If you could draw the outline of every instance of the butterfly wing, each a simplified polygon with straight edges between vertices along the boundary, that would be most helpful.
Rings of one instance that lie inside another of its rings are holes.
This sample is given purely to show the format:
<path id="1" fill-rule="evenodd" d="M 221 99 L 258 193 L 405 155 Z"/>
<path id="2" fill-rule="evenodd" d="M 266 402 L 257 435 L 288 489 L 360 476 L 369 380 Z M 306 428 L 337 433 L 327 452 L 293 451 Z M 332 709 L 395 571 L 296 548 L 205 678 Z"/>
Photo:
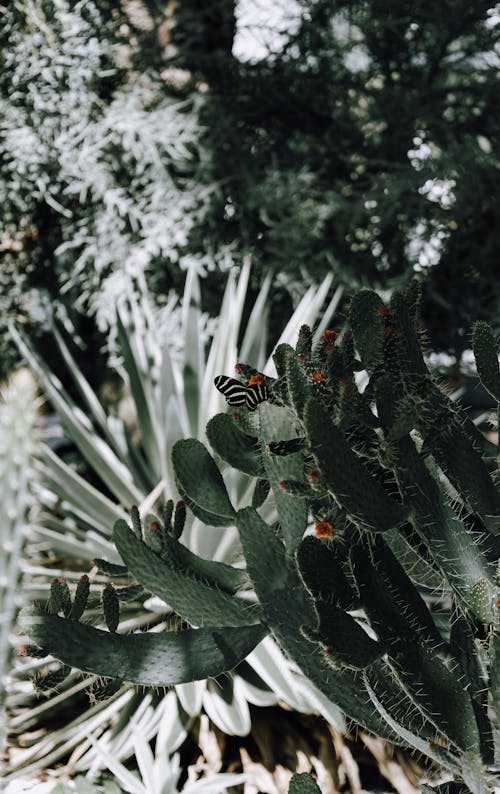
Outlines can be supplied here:
<path id="1" fill-rule="evenodd" d="M 214 383 L 217 389 L 223 394 L 226 399 L 228 404 L 232 406 L 237 406 L 245 404 L 247 401 L 247 395 L 248 389 L 245 385 L 234 379 L 227 376 L 221 375 L 214 378 Z"/>
<path id="2" fill-rule="evenodd" d="M 259 383 L 247 387 L 246 400 L 246 404 L 249 410 L 252 411 L 262 402 L 268 399 L 269 394 L 267 386 L 268 385 Z"/>

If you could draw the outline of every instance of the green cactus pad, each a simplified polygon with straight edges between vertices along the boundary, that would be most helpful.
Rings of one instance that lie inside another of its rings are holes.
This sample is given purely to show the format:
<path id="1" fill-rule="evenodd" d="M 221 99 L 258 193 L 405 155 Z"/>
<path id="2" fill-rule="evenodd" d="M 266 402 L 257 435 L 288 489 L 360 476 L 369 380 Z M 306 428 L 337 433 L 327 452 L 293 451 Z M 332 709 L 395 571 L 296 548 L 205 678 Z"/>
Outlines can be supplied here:
<path id="1" fill-rule="evenodd" d="M 161 553 L 163 546 L 163 532 L 158 517 L 152 514 L 147 514 L 144 519 L 143 524 L 143 535 L 145 543 L 154 551 L 158 553 Z"/>
<path id="2" fill-rule="evenodd" d="M 273 360 L 275 364 L 276 370 L 280 379 L 284 378 L 286 374 L 286 364 L 290 357 L 295 355 L 294 349 L 289 344 L 283 343 L 278 345 L 273 354 Z"/>
<path id="3" fill-rule="evenodd" d="M 397 620 L 395 624 L 395 631 L 399 636 L 418 637 L 435 649 L 444 647 L 443 639 L 437 629 L 431 614 L 425 602 L 408 575 L 385 541 L 386 535 L 375 537 L 369 548 L 369 555 L 364 555 L 365 563 L 371 563 L 375 570 L 373 578 L 373 589 L 368 596 L 369 600 L 380 598 L 383 603 L 385 591 L 389 594 L 389 600 L 393 607 L 393 613 Z M 381 619 L 388 622 L 391 609 L 388 602 L 385 607 L 385 616 Z M 362 571 L 358 581 L 365 581 Z"/>
<path id="4" fill-rule="evenodd" d="M 180 499 L 176 504 L 174 517 L 171 534 L 174 540 L 179 540 L 184 530 L 185 526 L 187 512 L 185 503 Z M 167 531 L 167 533 L 167 539 L 169 536 Z"/>
<path id="5" fill-rule="evenodd" d="M 383 318 L 380 311 L 385 307 L 382 301 L 374 291 L 362 290 L 354 296 L 351 302 L 349 317 L 356 347 L 360 355 L 363 364 L 371 374 L 383 362 Z"/>
<path id="6" fill-rule="evenodd" d="M 107 561 L 99 558 L 95 558 L 92 563 L 98 568 L 99 572 L 115 577 L 121 577 L 129 575 L 129 571 L 125 566 Z"/>
<path id="7" fill-rule="evenodd" d="M 462 603 L 470 606 L 470 590 L 475 581 L 480 578 L 485 578 L 493 588 L 493 574 L 486 555 L 483 541 L 478 537 L 473 538 L 444 499 L 435 477 L 432 476 L 431 470 L 421 458 L 411 438 L 407 437 L 395 442 L 397 446 L 397 459 L 393 469 L 401 492 L 412 503 L 413 511 L 412 524 L 425 545 L 433 560 L 454 592 Z"/>
<path id="8" fill-rule="evenodd" d="M 179 570 L 211 585 L 233 594 L 248 583 L 248 576 L 244 570 L 235 568 L 228 564 L 205 559 L 197 555 L 173 536 L 169 536 L 162 554 L 162 558 Z"/>
<path id="9" fill-rule="evenodd" d="M 68 617 L 72 608 L 70 591 L 66 580 L 62 578 L 56 578 L 52 580 L 50 588 L 50 596 L 48 606 L 50 612 L 56 614 L 62 611 L 66 617 Z"/>
<path id="10" fill-rule="evenodd" d="M 194 439 L 179 440 L 174 446 L 172 452 L 172 459 L 177 483 L 182 497 L 195 514 L 204 521 L 207 514 L 211 518 L 207 523 L 213 526 L 228 526 L 234 523 L 235 512 L 230 500 L 221 474 L 215 462 L 202 443 Z"/>
<path id="11" fill-rule="evenodd" d="M 352 518 L 375 531 L 384 531 L 399 525 L 408 519 L 411 510 L 392 499 L 371 475 L 365 466 L 352 450 L 341 433 L 332 422 L 328 414 L 313 400 L 309 400 L 306 406 L 304 420 L 309 442 L 329 490 L 336 499 Z"/>
<path id="12" fill-rule="evenodd" d="M 110 632 L 116 632 L 119 622 L 119 600 L 115 590 L 111 584 L 107 584 L 104 588 L 102 594 L 102 600 L 103 608 L 106 624 Z"/>
<path id="13" fill-rule="evenodd" d="M 413 395 L 406 395 L 394 405 L 394 412 L 392 425 L 388 431 L 387 436 L 388 441 L 398 440 L 409 434 L 415 427 L 416 419 L 417 405 Z M 381 388 L 378 389 L 380 394 Z"/>
<path id="14" fill-rule="evenodd" d="M 211 419 L 207 425 L 206 430 L 207 439 L 215 452 L 227 463 L 233 467 L 249 475 L 258 477 L 262 475 L 262 464 L 258 444 L 255 439 L 241 431 L 228 414 L 218 414 Z"/>
<path id="15" fill-rule="evenodd" d="M 306 586 L 315 598 L 334 603 L 345 609 L 352 609 L 359 606 L 359 597 L 348 580 L 333 546 L 322 541 L 312 536 L 307 536 L 302 541 L 297 550 L 297 560 L 300 572 Z"/>
<path id="16" fill-rule="evenodd" d="M 86 608 L 90 589 L 90 583 L 88 575 L 83 575 L 78 582 L 70 615 L 71 620 L 79 620 Z"/>
<path id="17" fill-rule="evenodd" d="M 498 343 L 489 324 L 483 321 L 477 321 L 473 327 L 473 347 L 477 370 L 482 383 L 486 390 L 500 403 L 500 369 L 498 357 Z"/>
<path id="18" fill-rule="evenodd" d="M 495 618 L 495 610 L 493 600 L 493 594 L 491 588 L 484 578 L 479 578 L 472 586 L 470 596 L 470 601 L 471 607 L 476 615 L 478 615 L 483 622 L 489 624 L 493 623 Z"/>
<path id="19" fill-rule="evenodd" d="M 33 608 L 22 613 L 21 628 L 35 643 L 66 664 L 97 675 L 116 678 L 147 686 L 169 686 L 219 675 L 236 667 L 266 635 L 267 630 L 260 624 L 235 628 L 219 627 L 195 629 L 175 632 L 141 633 L 126 635 L 113 634 Z"/>
<path id="20" fill-rule="evenodd" d="M 498 722 L 500 722 L 500 634 L 500 628 L 498 624 L 498 616 L 497 621 L 494 627 L 490 638 L 489 649 L 490 671 L 491 685 L 492 703 Z"/>
<path id="21" fill-rule="evenodd" d="M 352 616 L 335 605 L 318 602 L 317 607 L 320 619 L 320 625 L 318 635 L 322 643 L 326 646 L 328 659 L 333 663 L 353 669 L 365 669 L 384 654 L 384 648 L 380 643 L 373 640 L 368 635 Z"/>
<path id="22" fill-rule="evenodd" d="M 413 642 L 402 658 L 400 672 L 400 679 L 415 701 L 432 722 L 463 751 L 468 750 L 478 752 L 480 747 L 479 734 L 471 699 L 468 692 L 464 689 L 456 674 L 450 671 L 437 654 L 426 646 Z"/>
<path id="23" fill-rule="evenodd" d="M 305 324 L 300 327 L 297 341 L 295 351 L 298 354 L 304 354 L 309 355 L 311 354 L 312 346 L 313 335 L 310 326 Z"/>
<path id="24" fill-rule="evenodd" d="M 481 647 L 475 640 L 473 626 L 469 616 L 465 616 L 459 609 L 453 609 L 451 619 L 450 650 L 458 664 L 462 674 L 468 680 L 468 688 L 478 727 L 482 758 L 487 763 L 494 763 L 494 744 L 492 728 L 488 715 L 488 704 L 484 694 L 489 687 L 487 666 L 485 665 L 486 655 Z"/>
<path id="25" fill-rule="evenodd" d="M 252 506 L 257 509 L 264 503 L 270 491 L 270 485 L 268 479 L 258 479 L 255 485 L 254 491 L 252 497 Z"/>
<path id="26" fill-rule="evenodd" d="M 142 524 L 139 509 L 136 505 L 132 505 L 130 509 L 130 515 L 133 529 L 138 538 L 142 538 L 143 536 Z"/>
<path id="27" fill-rule="evenodd" d="M 162 559 L 137 538 L 125 521 L 119 520 L 114 525 L 113 536 L 118 550 L 130 570 L 143 586 L 162 599 L 190 623 L 199 626 L 235 626 L 248 625 L 259 621 L 259 613 L 247 604 L 177 568 L 172 560 Z"/>
<path id="28" fill-rule="evenodd" d="M 495 486 L 481 455 L 463 429 L 460 420 L 451 403 L 432 382 L 426 379 L 422 384 L 421 388 L 425 409 L 416 412 L 416 426 L 424 439 L 426 445 L 454 486 L 464 499 L 481 518 L 486 528 L 493 534 L 500 534 L 500 495 Z"/>
<path id="29" fill-rule="evenodd" d="M 314 498 L 318 493 L 313 489 L 309 483 L 305 481 L 289 480 L 283 480 L 278 484 L 281 491 L 290 496 L 298 498 L 309 499 Z"/>
<path id="30" fill-rule="evenodd" d="M 393 336 L 396 355 L 393 359 L 391 346 L 386 346 L 386 363 L 388 367 L 397 370 L 398 375 L 402 375 L 405 380 L 417 375 L 423 375 L 427 374 L 427 368 L 424 360 L 416 327 L 416 318 L 419 288 L 414 281 L 412 286 L 404 292 L 394 292 L 391 299 L 390 308 L 395 327 Z"/>
<path id="31" fill-rule="evenodd" d="M 291 409 L 265 404 L 261 407 L 260 418 L 262 453 L 266 476 L 272 488 L 281 528 L 287 551 L 292 555 L 305 532 L 307 523 L 307 506 L 304 500 L 291 496 L 281 489 L 280 484 L 285 480 L 300 480 L 303 476 L 303 457 L 301 451 L 284 457 L 272 455 L 267 450 L 270 442 L 288 440 L 288 436 L 295 437 L 294 426 L 295 420 Z"/>
<path id="32" fill-rule="evenodd" d="M 268 587 L 270 591 L 286 592 L 288 596 L 288 603 L 293 602 L 294 606 L 289 616 L 289 620 L 293 621 L 296 627 L 303 623 L 315 628 L 318 622 L 312 599 L 306 591 L 295 567 L 285 562 L 286 552 L 283 544 L 253 508 L 246 508 L 238 512 L 236 522 L 240 535 L 250 575 L 255 585 L 255 579 L 252 570 L 256 573 L 257 578 L 264 576 L 268 579 Z"/>
<path id="33" fill-rule="evenodd" d="M 312 599 L 304 587 L 293 560 L 288 556 L 282 543 L 252 507 L 238 511 L 236 522 L 244 550 L 249 572 L 266 619 L 272 631 L 284 649 L 296 662 L 305 674 L 325 696 L 331 699 L 351 717 L 377 735 L 394 742 L 396 735 L 374 712 L 361 681 L 353 671 L 335 670 L 325 661 L 320 643 L 312 643 L 301 631 L 302 626 L 313 631 L 318 628 L 318 618 Z"/>
<path id="34" fill-rule="evenodd" d="M 174 501 L 171 499 L 169 499 L 159 507 L 159 514 L 165 533 L 172 533 L 172 518 L 174 510 Z"/>
<path id="35" fill-rule="evenodd" d="M 306 773 L 297 773 L 292 776 L 287 794 L 321 794 L 321 790 L 310 774 Z"/>
<path id="36" fill-rule="evenodd" d="M 132 602 L 137 601 L 144 595 L 144 587 L 141 585 L 131 585 L 131 586 L 119 588 L 116 588 L 116 594 L 120 602 L 124 603 L 128 603 Z"/>
<path id="37" fill-rule="evenodd" d="M 295 354 L 288 356 L 286 364 L 286 380 L 288 388 L 289 398 L 298 416 L 302 417 L 306 401 L 312 395 L 312 389 L 306 378 L 306 374 L 303 366 L 298 362 Z"/>

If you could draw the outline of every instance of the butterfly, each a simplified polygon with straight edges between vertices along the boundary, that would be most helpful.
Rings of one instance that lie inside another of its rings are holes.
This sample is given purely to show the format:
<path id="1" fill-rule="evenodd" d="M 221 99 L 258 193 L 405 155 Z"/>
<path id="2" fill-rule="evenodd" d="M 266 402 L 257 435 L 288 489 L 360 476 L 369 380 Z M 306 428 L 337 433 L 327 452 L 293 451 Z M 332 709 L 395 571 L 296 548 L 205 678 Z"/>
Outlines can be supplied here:
<path id="1" fill-rule="evenodd" d="M 228 404 L 232 406 L 237 406 L 246 404 L 248 410 L 253 411 L 262 402 L 268 399 L 269 395 L 268 388 L 264 380 L 263 376 L 253 376 L 247 386 L 236 380 L 227 376 L 221 375 L 214 378 L 214 383 L 216 387 L 226 398 Z"/>

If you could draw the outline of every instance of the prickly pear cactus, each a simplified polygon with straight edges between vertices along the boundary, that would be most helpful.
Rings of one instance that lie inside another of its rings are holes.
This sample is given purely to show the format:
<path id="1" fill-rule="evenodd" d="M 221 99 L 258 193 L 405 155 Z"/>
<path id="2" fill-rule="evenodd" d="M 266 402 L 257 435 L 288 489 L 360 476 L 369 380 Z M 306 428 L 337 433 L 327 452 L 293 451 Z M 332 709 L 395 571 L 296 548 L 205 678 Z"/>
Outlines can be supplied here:
<path id="1" fill-rule="evenodd" d="M 30 486 L 34 475 L 31 464 L 36 438 L 35 424 L 39 405 L 37 400 L 34 380 L 27 370 L 19 370 L 8 383 L 0 386 L 0 490 L 2 505 L 2 519 L 0 527 L 0 736 L 0 746 L 3 745 L 5 729 L 3 708 L 6 682 L 12 650 L 11 640 L 16 616 L 22 601 L 19 589 L 21 555 L 32 503 Z"/>
<path id="2" fill-rule="evenodd" d="M 267 399 L 212 418 L 206 433 L 214 455 L 195 439 L 177 442 L 172 458 L 182 503 L 209 526 L 237 525 L 247 570 L 199 558 L 182 545 L 182 520 L 168 503 L 154 516 L 131 515 L 131 523 L 117 521 L 113 536 L 125 566 L 115 575 L 132 576 L 142 587 L 166 601 L 193 628 L 127 637 L 120 633 L 118 584 L 103 599 L 107 632 L 71 619 L 75 609 L 63 591 L 55 593 L 54 609 L 32 611 L 26 618 L 26 629 L 38 644 L 68 665 L 141 683 L 185 681 L 230 669 L 268 630 L 322 693 L 369 731 L 427 754 L 473 792 L 487 792 L 494 784 L 493 771 L 500 760 L 495 744 L 499 717 L 498 561 L 500 500 L 495 453 L 465 414 L 445 396 L 428 372 L 420 343 L 417 286 L 412 283 L 407 290 L 395 293 L 387 306 L 374 292 L 362 291 L 352 301 L 349 325 L 343 332 L 325 331 L 317 349 L 313 349 L 310 328 L 301 327 L 296 348 L 281 344 L 275 352 L 277 379 L 259 377 Z M 476 329 L 474 341 L 480 374 L 493 395 L 497 391 L 496 349 L 491 333 Z M 236 512 L 224 484 L 223 465 L 234 466 L 256 481 L 251 504 Z M 252 369 L 241 367 L 242 378 L 256 377 Z"/>
<path id="3" fill-rule="evenodd" d="M 97 559 L 94 564 L 103 572 L 111 575 L 116 585 L 109 583 L 103 588 L 101 596 L 104 629 L 88 625 L 82 618 L 89 603 L 88 576 L 83 575 L 72 595 L 64 579 L 53 581 L 49 600 L 45 609 L 33 608 L 23 610 L 21 626 L 46 655 L 51 654 L 63 663 L 66 676 L 74 665 L 83 671 L 147 686 L 169 686 L 216 676 L 237 666 L 265 636 L 267 631 L 260 621 L 261 613 L 257 606 L 234 596 L 248 581 L 246 573 L 223 563 L 213 562 L 198 557 L 179 541 L 186 513 L 185 503 L 180 500 L 173 511 L 173 503 L 161 505 L 160 516 L 149 514 L 142 520 L 136 507 L 131 508 L 131 525 L 122 519 L 116 522 L 113 535 L 116 546 L 125 564 L 121 566 Z M 121 604 L 137 597 L 147 589 L 171 606 L 183 620 L 197 629 L 175 626 L 169 631 L 126 635 L 119 632 Z M 221 477 L 214 464 L 207 476 Z M 215 510 L 217 499 L 209 503 Z"/>

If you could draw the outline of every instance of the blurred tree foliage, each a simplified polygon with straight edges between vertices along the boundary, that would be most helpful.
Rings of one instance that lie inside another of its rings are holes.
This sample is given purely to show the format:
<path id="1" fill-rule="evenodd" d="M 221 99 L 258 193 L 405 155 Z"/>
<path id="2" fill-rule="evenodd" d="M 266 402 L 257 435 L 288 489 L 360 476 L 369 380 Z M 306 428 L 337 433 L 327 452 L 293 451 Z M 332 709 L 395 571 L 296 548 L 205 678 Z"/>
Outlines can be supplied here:
<path id="1" fill-rule="evenodd" d="M 59 311 L 85 342 L 89 353 L 82 355 L 82 366 L 87 360 L 89 377 L 102 377 L 103 366 L 96 366 L 96 351 L 103 346 L 113 321 L 115 299 L 157 270 L 167 271 L 166 289 L 184 287 L 179 257 L 208 200 L 210 189 L 203 190 L 204 159 L 208 158 L 200 138 L 196 91 L 184 101 L 167 90 L 155 63 L 137 72 L 133 64 L 134 48 L 149 45 L 145 38 L 151 27 L 147 16 L 138 16 L 140 43 L 128 15 L 119 4 L 90 0 L 75 2 L 45 0 L 21 1 L 0 7 L 0 159 L 3 165 L 0 178 L 1 232 L 0 324 L 13 315 L 31 324 L 33 333 L 42 333 L 53 311 Z M 2 371 L 6 374 L 16 353 L 7 345 L 0 358 Z M 158 35 L 154 52 L 163 51 Z"/>
<path id="2" fill-rule="evenodd" d="M 202 75 L 211 89 L 203 110 L 213 155 L 214 181 L 224 185 L 202 227 L 193 231 L 200 241 L 214 228 L 224 235 L 224 241 L 252 250 L 256 263 L 298 279 L 333 268 L 343 282 L 389 288 L 416 268 L 425 284 L 424 312 L 434 348 L 460 352 L 467 344 L 472 319 L 486 316 L 497 325 L 500 314 L 500 208 L 496 197 L 500 163 L 497 144 L 500 125 L 500 7 L 488 2 L 411 0 L 394 4 L 388 0 L 306 0 L 288 4 L 301 18 L 281 49 L 255 62 L 241 62 L 231 55 L 235 26 L 235 2 L 218 0 L 202 10 L 196 0 L 180 0 L 175 6 L 173 40 L 179 48 L 174 60 L 180 67 L 192 70 L 195 82 Z"/>
<path id="3" fill-rule="evenodd" d="M 124 0 L 120 5 L 100 0 L 16 2 L 0 9 L 0 109 L 4 120 L 0 132 L 0 196 L 2 207 L 0 307 L 3 313 L 24 311 L 33 287 L 42 288 L 50 302 L 65 301 L 76 327 L 101 310 L 101 329 L 106 327 L 106 310 L 124 280 L 145 277 L 160 299 L 172 288 L 179 289 L 188 266 L 206 274 L 205 302 L 210 310 L 225 271 L 251 252 L 257 279 L 271 268 L 276 273 L 275 322 L 280 325 L 280 302 L 332 268 L 343 284 L 390 288 L 417 269 L 424 284 L 424 312 L 433 347 L 459 353 L 467 345 L 472 318 L 489 318 L 498 326 L 500 289 L 497 277 L 500 225 L 497 191 L 499 164 L 496 144 L 500 122 L 500 9 L 480 0 L 406 1 L 395 4 L 385 0 L 287 0 L 295 21 L 273 50 L 250 61 L 235 56 L 238 6 L 233 0 L 171 0 Z"/>

